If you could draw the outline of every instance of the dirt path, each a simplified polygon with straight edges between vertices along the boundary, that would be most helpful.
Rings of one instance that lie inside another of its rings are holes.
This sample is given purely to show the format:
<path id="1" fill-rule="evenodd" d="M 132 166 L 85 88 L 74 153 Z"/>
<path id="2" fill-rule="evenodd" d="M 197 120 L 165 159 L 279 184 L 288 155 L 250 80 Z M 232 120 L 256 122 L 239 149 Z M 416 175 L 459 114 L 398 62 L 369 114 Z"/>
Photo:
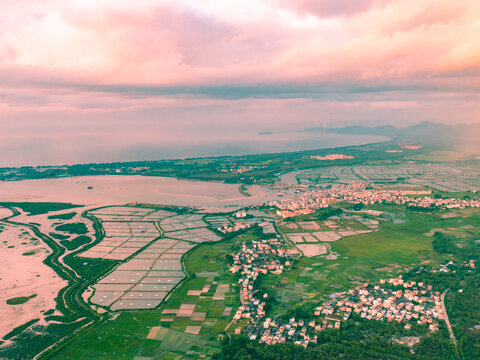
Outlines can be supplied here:
<path id="1" fill-rule="evenodd" d="M 451 324 L 449 320 L 445 305 L 445 301 L 444 301 L 446 293 L 450 290 L 448 289 L 446 289 L 441 295 L 441 304 L 443 312 L 445 315 L 445 319 L 450 335 L 451 338 L 454 344 L 457 351 L 457 354 L 459 355 L 459 359 L 460 357 L 458 349 L 457 341 L 453 332 Z"/>

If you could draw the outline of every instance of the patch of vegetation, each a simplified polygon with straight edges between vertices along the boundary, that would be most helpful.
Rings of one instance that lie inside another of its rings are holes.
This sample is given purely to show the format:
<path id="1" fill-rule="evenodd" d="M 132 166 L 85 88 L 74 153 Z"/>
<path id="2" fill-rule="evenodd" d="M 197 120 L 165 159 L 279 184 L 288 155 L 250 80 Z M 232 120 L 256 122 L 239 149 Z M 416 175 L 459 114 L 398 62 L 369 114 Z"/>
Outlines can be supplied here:
<path id="1" fill-rule="evenodd" d="M 241 184 L 243 185 L 239 186 L 239 192 L 243 195 L 247 197 L 251 197 L 251 195 L 252 194 L 248 193 L 248 189 L 246 185 L 245 184 Z"/>
<path id="2" fill-rule="evenodd" d="M 453 255 L 458 259 L 467 260 L 480 258 L 480 244 L 476 240 L 480 235 L 474 231 L 469 231 L 462 234 L 451 234 L 440 231 L 436 231 L 433 236 L 432 247 L 440 254 L 446 254 Z M 475 218 L 469 218 L 472 220 Z"/>
<path id="3" fill-rule="evenodd" d="M 5 302 L 9 305 L 18 305 L 23 304 L 27 302 L 31 299 L 35 298 L 38 295 L 36 294 L 31 294 L 33 295 L 22 297 L 17 297 L 9 299 Z"/>
<path id="4" fill-rule="evenodd" d="M 91 238 L 87 236 L 83 235 L 82 235 L 70 240 L 62 240 L 61 239 L 60 244 L 64 246 L 66 249 L 71 251 L 76 249 L 83 245 L 87 244 L 91 242 Z"/>
<path id="5" fill-rule="evenodd" d="M 21 209 L 29 215 L 33 215 L 44 214 L 52 211 L 56 211 L 68 209 L 73 208 L 81 207 L 84 205 L 76 205 L 68 203 L 44 202 L 0 202 L 0 206 L 9 207 L 17 207 Z"/>
<path id="6" fill-rule="evenodd" d="M 411 330 L 405 330 L 402 324 L 391 322 L 372 321 L 356 319 L 344 322 L 339 330 L 329 329 L 318 333 L 318 345 L 306 348 L 290 343 L 270 345 L 249 340 L 241 336 L 232 336 L 231 341 L 227 338 L 222 347 L 222 351 L 213 356 L 213 360 L 307 360 L 330 359 L 384 359 L 405 360 L 456 359 L 456 352 L 450 341 L 447 329 L 443 327 L 437 332 L 426 336 L 417 344 L 411 348 L 405 345 L 401 345 L 393 341 L 394 337 L 426 335 L 426 328 L 416 327 Z"/>
<path id="7" fill-rule="evenodd" d="M 49 233 L 50 236 L 55 239 L 60 240 L 65 240 L 70 238 L 70 236 L 62 234 L 54 233 Z"/>
<path id="8" fill-rule="evenodd" d="M 88 233 L 88 229 L 86 225 L 83 223 L 79 222 L 77 223 L 73 223 L 58 225 L 54 230 L 66 232 L 74 234 L 83 235 Z"/>
<path id="9" fill-rule="evenodd" d="M 4 336 L 3 338 L 4 340 L 8 340 L 15 336 L 16 336 L 32 325 L 39 321 L 39 319 L 33 319 L 26 323 L 19 326 L 15 328 Z"/>
<path id="10" fill-rule="evenodd" d="M 29 251 L 21 254 L 24 256 L 30 256 L 35 254 L 37 252 L 33 251 Z"/>
<path id="11" fill-rule="evenodd" d="M 88 319 L 80 320 L 77 322 L 72 324 L 66 323 L 51 323 L 47 326 L 44 326 L 37 323 L 39 319 L 35 319 L 33 323 L 29 323 L 28 326 L 23 326 L 10 335 L 11 337 L 15 336 L 13 346 L 8 346 L 0 348 L 0 358 L 5 359 L 17 360 L 24 359 L 34 359 L 37 354 L 53 343 L 67 334 L 71 334 L 76 329 L 80 326 L 86 325 L 89 321 Z"/>
<path id="12" fill-rule="evenodd" d="M 286 218 L 285 220 L 286 222 L 303 221 L 319 220 L 319 221 L 328 219 L 329 217 L 333 216 L 337 216 L 341 215 L 344 211 L 340 208 L 336 207 L 331 207 L 327 208 L 322 208 L 313 213 L 309 214 Z"/>
<path id="13" fill-rule="evenodd" d="M 107 272 L 115 266 L 119 262 L 115 260 L 99 259 L 83 258 L 79 257 L 69 254 L 64 259 L 67 264 L 85 281 L 91 280 L 91 279 L 96 278 L 101 274 Z"/>
<path id="14" fill-rule="evenodd" d="M 49 219 L 54 219 L 65 220 L 69 220 L 76 216 L 78 214 L 75 212 L 71 212 L 67 213 L 55 215 L 52 215 L 47 218 Z"/>
<path id="15" fill-rule="evenodd" d="M 451 254 L 455 253 L 455 246 L 450 236 L 447 235 L 441 232 L 435 232 L 433 236 L 434 240 L 432 241 L 432 245 L 434 250 L 441 254 Z"/>
<path id="16" fill-rule="evenodd" d="M 411 205 L 407 205 L 406 208 L 406 210 L 410 211 L 423 212 L 433 212 L 439 209 L 435 206 L 426 207 Z"/>

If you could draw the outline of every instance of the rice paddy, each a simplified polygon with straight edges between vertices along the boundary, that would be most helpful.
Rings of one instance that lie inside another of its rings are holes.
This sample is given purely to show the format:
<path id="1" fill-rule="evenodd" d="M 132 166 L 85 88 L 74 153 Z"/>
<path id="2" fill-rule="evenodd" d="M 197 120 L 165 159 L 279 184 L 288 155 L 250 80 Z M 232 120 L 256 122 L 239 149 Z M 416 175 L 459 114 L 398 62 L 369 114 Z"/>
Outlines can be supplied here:
<path id="1" fill-rule="evenodd" d="M 480 170 L 474 167 L 434 163 L 427 164 L 423 163 L 401 163 L 403 164 L 362 165 L 343 167 L 338 166 L 332 167 L 310 169 L 296 172 L 291 175 L 285 173 L 282 177 L 283 181 L 297 182 L 301 184 L 350 184 L 356 182 L 363 181 L 371 183 L 377 186 L 382 184 L 391 186 L 393 185 L 401 187 L 426 187 L 442 191 L 451 192 L 461 192 L 473 190 L 480 190 Z M 404 179 L 403 183 L 399 183 L 398 179 Z"/>
<path id="2" fill-rule="evenodd" d="M 91 291 L 92 295 L 89 300 L 93 304 L 108 308 L 113 311 L 136 309 L 150 309 L 158 307 L 173 289 L 185 279 L 186 275 L 182 262 L 182 257 L 199 243 L 218 241 L 222 238 L 207 228 L 207 224 L 202 219 L 204 215 L 198 214 L 178 215 L 171 211 L 148 209 L 137 207 L 121 207 L 115 206 L 92 211 L 91 214 L 101 220 L 105 235 L 102 241 L 90 249 L 79 255 L 83 257 L 110 259 L 123 261 L 112 272 L 93 285 Z"/>

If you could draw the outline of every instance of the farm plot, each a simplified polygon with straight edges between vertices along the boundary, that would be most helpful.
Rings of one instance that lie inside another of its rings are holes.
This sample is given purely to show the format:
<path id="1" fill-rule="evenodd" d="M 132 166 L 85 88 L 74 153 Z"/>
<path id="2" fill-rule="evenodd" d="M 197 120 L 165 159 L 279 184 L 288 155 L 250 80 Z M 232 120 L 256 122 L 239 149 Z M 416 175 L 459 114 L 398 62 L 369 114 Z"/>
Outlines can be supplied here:
<path id="1" fill-rule="evenodd" d="M 165 232 L 180 230 L 206 227 L 208 226 L 202 219 L 203 216 L 199 214 L 192 214 L 188 215 L 180 215 L 167 218 L 161 221 L 160 226 Z"/>
<path id="2" fill-rule="evenodd" d="M 332 220 L 326 220 L 325 222 L 324 220 L 324 225 L 333 230 L 334 229 L 336 229 L 340 227 L 340 226 L 336 221 Z"/>
<path id="3" fill-rule="evenodd" d="M 146 216 L 154 211 L 153 209 L 149 209 L 134 207 L 115 206 L 111 207 L 108 207 L 95 210 L 90 213 L 103 221 L 134 221 L 143 219 Z"/>
<path id="4" fill-rule="evenodd" d="M 217 235 L 209 229 L 205 228 L 195 228 L 197 229 L 182 230 L 178 231 L 174 231 L 166 233 L 166 236 L 177 239 L 198 243 L 207 242 L 218 241 L 222 238 Z"/>
<path id="5" fill-rule="evenodd" d="M 124 260 L 131 256 L 157 238 L 159 236 L 153 236 L 151 237 L 117 237 L 107 238 L 99 244 L 98 244 L 79 255 L 83 257 L 100 258 L 115 260 Z"/>
<path id="6" fill-rule="evenodd" d="M 302 252 L 304 256 L 308 257 L 312 257 L 326 254 L 327 250 L 325 245 L 316 243 L 318 244 L 300 244 L 296 245 Z"/>
<path id="7" fill-rule="evenodd" d="M 91 303 L 115 310 L 138 309 L 148 309 L 157 307 L 172 289 L 180 283 L 185 277 L 181 260 L 184 254 L 201 242 L 216 241 L 222 239 L 207 228 L 207 224 L 202 220 L 203 214 L 192 214 L 178 215 L 170 211 L 144 209 L 129 207 L 110 207 L 97 210 L 92 213 L 101 219 L 105 234 L 103 241 L 79 256 L 121 260 L 127 260 L 93 286 L 94 293 L 90 298 Z M 165 238 L 161 238 L 161 233 L 157 226 L 160 222 L 161 227 L 165 232 Z"/>
<path id="8" fill-rule="evenodd" d="M 341 216 L 333 216 L 321 223 L 314 221 L 299 221 L 295 223 L 284 222 L 280 224 L 288 229 L 285 235 L 290 241 L 294 243 L 296 248 L 302 252 L 305 257 L 311 257 L 329 254 L 326 258 L 337 258 L 337 256 L 326 243 L 334 242 L 350 236 L 361 234 L 370 233 L 379 228 L 379 221 L 370 219 L 357 215 L 351 215 L 345 214 Z M 305 232 L 288 232 L 296 229 L 303 229 Z"/>
<path id="9" fill-rule="evenodd" d="M 152 222 L 117 222 L 109 221 L 102 223 L 106 235 L 102 242 L 96 245 L 80 255 L 86 257 L 100 258 L 118 260 L 124 260 L 131 256 L 160 236 L 159 231 Z"/>
<path id="10" fill-rule="evenodd" d="M 321 184 L 332 183 L 348 184 L 358 182 L 360 177 L 366 181 L 377 185 L 381 184 L 389 186 L 399 178 L 406 178 L 406 184 L 400 184 L 403 188 L 411 186 L 424 186 L 433 188 L 439 190 L 451 192 L 459 192 L 480 189 L 479 174 L 479 170 L 473 167 L 456 165 L 454 168 L 450 165 L 438 164 L 406 164 L 386 165 L 360 165 L 352 167 L 337 167 L 303 170 L 297 177 L 299 184 L 306 184 L 317 183 Z M 422 160 L 427 159 L 445 159 L 447 155 L 437 152 L 424 155 L 413 156 L 412 158 Z"/>
<path id="11" fill-rule="evenodd" d="M 299 243 L 308 242 L 306 243 L 313 242 L 317 242 L 317 239 L 309 233 L 288 233 L 287 236 L 289 240 L 295 243 Z"/>
<path id="12" fill-rule="evenodd" d="M 130 222 L 138 221 L 147 222 L 157 222 L 167 217 L 178 215 L 174 212 L 165 210 L 145 209 L 147 208 L 131 207 L 113 206 L 99 209 L 90 212 L 90 213 L 103 221 Z"/>
<path id="13" fill-rule="evenodd" d="M 95 293 L 89 300 L 96 305 L 109 307 L 113 310 L 136 309 L 145 309 L 157 307 L 170 291 L 185 278 L 181 263 L 181 257 L 196 245 L 166 238 L 158 240 L 132 259 L 120 265 L 116 269 L 93 286 Z"/>
<path id="14" fill-rule="evenodd" d="M 206 221 L 216 228 L 230 227 L 232 224 L 232 223 L 227 217 L 221 216 L 209 216 L 205 218 L 205 222 Z"/>
<path id="15" fill-rule="evenodd" d="M 213 297 L 213 300 L 225 300 L 225 294 L 229 292 L 229 284 L 219 284 L 217 287 L 217 288 Z"/>
<path id="16" fill-rule="evenodd" d="M 147 311 L 125 311 L 119 316 L 112 316 L 100 326 L 93 327 L 67 344 L 56 357 L 76 359 L 100 358 L 106 354 L 119 354 L 132 359 L 157 359 L 202 358 L 203 354 L 207 360 L 220 350 L 221 343 L 216 340 L 228 325 L 235 310 L 241 305 L 238 288 L 230 285 L 236 283 L 234 275 L 228 272 L 225 258 L 237 240 L 231 239 L 206 245 L 198 245 L 183 257 L 187 273 L 196 275 L 188 278 L 172 290 L 157 308 Z M 125 284 L 124 289 L 131 291 L 146 291 L 146 286 L 159 286 L 164 284 L 150 284 L 136 285 L 131 289 L 131 284 Z M 227 288 L 220 284 L 230 284 L 229 292 L 224 292 L 224 300 L 212 300 L 220 285 L 219 295 Z M 134 257 L 138 258 L 165 240 L 161 238 Z M 97 284 L 97 289 L 113 291 L 112 284 Z M 163 330 L 153 331 L 155 327 L 163 328 Z M 192 309 L 187 305 L 196 305 Z M 126 330 L 127 336 L 121 336 Z M 179 240 L 178 244 L 187 243 Z"/>
<path id="17" fill-rule="evenodd" d="M 314 221 L 306 221 L 302 222 L 298 222 L 297 224 L 302 228 L 305 230 L 320 230 L 320 226 Z"/>
<path id="18" fill-rule="evenodd" d="M 207 342 L 194 332 L 198 332 L 191 327 L 187 333 L 187 331 L 183 332 L 159 326 L 152 328 L 148 334 L 147 339 L 161 341 L 160 345 L 159 350 L 166 350 L 178 352 L 187 352 L 192 346 L 199 347 L 204 347 Z"/>
<path id="19" fill-rule="evenodd" d="M 375 230 L 379 228 L 379 221 L 370 219 L 366 219 L 361 222 L 370 229 Z"/>
<path id="20" fill-rule="evenodd" d="M 316 241 L 311 239 L 312 235 L 315 239 L 321 242 L 330 242 L 339 240 L 345 237 L 360 234 L 368 233 L 379 228 L 379 221 L 362 217 L 357 215 L 346 215 L 332 217 L 324 221 L 321 226 L 316 221 L 311 221 L 292 223 L 307 231 L 304 233 L 288 233 L 287 236 L 290 240 L 296 243 L 310 242 L 314 242 Z M 294 229 L 291 225 L 289 228 Z"/>
<path id="21" fill-rule="evenodd" d="M 319 241 L 324 242 L 328 242 L 340 240 L 342 237 L 341 235 L 336 232 L 332 231 L 317 231 L 319 232 L 315 232 L 311 235 L 314 235 Z"/>
<path id="22" fill-rule="evenodd" d="M 283 225 L 287 228 L 291 230 L 295 230 L 299 228 L 298 227 L 297 223 L 291 222 L 285 222 L 281 224 Z"/>
<path id="23" fill-rule="evenodd" d="M 156 210 L 156 211 L 146 214 L 142 219 L 142 221 L 151 221 L 158 222 L 164 219 L 164 218 L 177 215 L 175 212 L 164 210 Z"/>

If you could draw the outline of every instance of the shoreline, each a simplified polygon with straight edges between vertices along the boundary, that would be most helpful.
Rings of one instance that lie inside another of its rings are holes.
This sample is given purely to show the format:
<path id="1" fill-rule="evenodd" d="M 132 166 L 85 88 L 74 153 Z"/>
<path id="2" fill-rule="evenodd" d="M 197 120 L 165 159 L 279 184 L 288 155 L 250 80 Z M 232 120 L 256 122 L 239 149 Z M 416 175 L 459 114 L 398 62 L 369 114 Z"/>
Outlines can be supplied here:
<path id="1" fill-rule="evenodd" d="M 46 165 L 38 164 L 32 165 L 10 166 L 5 165 L 0 167 L 0 169 L 19 169 L 23 167 L 42 168 L 58 168 L 75 166 L 80 165 L 90 165 L 117 164 L 144 163 L 179 161 L 187 161 L 203 159 L 220 159 L 231 158 L 236 159 L 244 157 L 267 156 L 281 155 L 299 153 L 312 152 L 326 150 L 347 149 L 349 148 L 387 143 L 395 140 L 395 138 L 381 135 L 362 135 L 365 136 L 380 138 L 385 138 L 379 142 L 377 138 L 373 141 L 362 142 L 358 144 L 311 148 L 285 151 L 255 152 L 227 155 L 201 155 L 193 157 L 189 156 L 183 157 L 175 157 L 151 159 L 142 159 L 122 161 L 109 161 L 93 163 L 95 162 L 83 162 L 67 163 L 52 165 Z M 70 177 L 68 176 L 57 176 L 60 177 Z M 5 180 L 0 180 L 0 182 L 5 182 Z M 10 180 L 14 182 L 19 180 Z"/>

